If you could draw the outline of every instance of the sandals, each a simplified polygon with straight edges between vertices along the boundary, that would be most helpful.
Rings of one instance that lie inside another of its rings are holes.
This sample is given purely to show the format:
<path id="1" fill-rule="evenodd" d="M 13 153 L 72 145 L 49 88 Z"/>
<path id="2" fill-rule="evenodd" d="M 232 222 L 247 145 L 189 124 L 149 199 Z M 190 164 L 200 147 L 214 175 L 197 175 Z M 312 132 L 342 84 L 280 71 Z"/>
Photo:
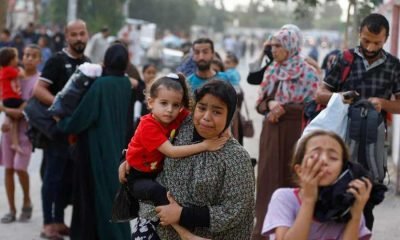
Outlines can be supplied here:
<path id="1" fill-rule="evenodd" d="M 40 233 L 40 238 L 44 239 L 55 240 L 64 240 L 64 238 L 58 234 L 55 234 L 47 235 L 43 232 Z"/>
<path id="2" fill-rule="evenodd" d="M 8 213 L 1 218 L 1 223 L 7 224 L 16 221 L 16 218 L 15 213 L 10 213 L 12 212 Z"/>
<path id="3" fill-rule="evenodd" d="M 33 207 L 31 206 L 28 207 L 23 207 L 21 211 L 21 213 L 19 219 L 20 222 L 26 222 L 31 219 Z"/>

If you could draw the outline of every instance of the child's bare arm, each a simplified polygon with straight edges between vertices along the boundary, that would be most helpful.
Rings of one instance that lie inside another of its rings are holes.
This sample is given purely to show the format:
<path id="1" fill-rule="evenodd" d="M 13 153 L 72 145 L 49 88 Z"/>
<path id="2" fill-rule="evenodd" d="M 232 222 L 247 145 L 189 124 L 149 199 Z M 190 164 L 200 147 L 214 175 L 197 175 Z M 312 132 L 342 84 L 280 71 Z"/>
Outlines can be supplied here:
<path id="1" fill-rule="evenodd" d="M 127 174 L 128 174 L 130 170 L 130 166 L 127 161 L 123 161 L 120 165 L 118 171 L 119 179 L 120 183 L 126 183 L 127 181 Z"/>
<path id="2" fill-rule="evenodd" d="M 220 149 L 221 149 L 228 139 L 227 137 L 219 137 L 221 138 L 205 140 L 199 143 L 193 144 L 192 145 L 176 146 L 172 145 L 169 141 L 165 141 L 158 149 L 161 153 L 168 157 L 175 158 L 177 158 L 189 156 L 205 151 L 216 151 Z"/>
<path id="3" fill-rule="evenodd" d="M 8 116 L 14 120 L 17 120 L 23 117 L 22 110 L 21 108 L 8 108 L 4 107 L 3 110 L 7 115 Z"/>
<path id="4" fill-rule="evenodd" d="M 21 88 L 19 80 L 17 79 L 18 78 L 11 80 L 11 84 L 10 82 L 12 90 L 16 93 L 21 94 Z"/>
<path id="5" fill-rule="evenodd" d="M 26 74 L 25 75 L 25 70 L 23 68 L 19 67 L 18 70 L 18 78 L 23 79 L 21 78 L 25 78 Z"/>

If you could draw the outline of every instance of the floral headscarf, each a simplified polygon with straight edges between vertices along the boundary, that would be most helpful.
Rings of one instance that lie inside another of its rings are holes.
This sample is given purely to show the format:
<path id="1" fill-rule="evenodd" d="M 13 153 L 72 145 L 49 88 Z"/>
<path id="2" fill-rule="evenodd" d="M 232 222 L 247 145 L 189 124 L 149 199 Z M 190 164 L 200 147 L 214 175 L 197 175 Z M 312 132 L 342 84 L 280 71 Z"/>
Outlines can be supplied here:
<path id="1" fill-rule="evenodd" d="M 297 35 L 299 44 L 300 45 L 299 49 L 302 46 L 303 42 L 303 37 L 301 33 L 301 31 L 299 27 L 293 24 L 285 24 L 285 25 L 281 27 L 281 31 L 282 30 L 286 29 L 291 31 L 295 33 Z M 300 50 L 299 51 L 300 53 Z"/>
<path id="2" fill-rule="evenodd" d="M 309 101 L 312 97 L 318 86 L 318 78 L 315 70 L 302 59 L 299 54 L 301 50 L 301 41 L 302 37 L 301 32 L 292 27 L 288 28 L 288 27 L 280 30 L 271 37 L 280 43 L 289 53 L 288 59 L 281 63 L 275 62 L 266 69 L 265 75 L 265 79 L 261 84 L 261 91 L 259 100 L 260 102 L 265 94 L 271 95 L 276 84 L 279 84 L 276 91 L 274 99 L 282 104 L 291 103 L 301 103 Z"/>

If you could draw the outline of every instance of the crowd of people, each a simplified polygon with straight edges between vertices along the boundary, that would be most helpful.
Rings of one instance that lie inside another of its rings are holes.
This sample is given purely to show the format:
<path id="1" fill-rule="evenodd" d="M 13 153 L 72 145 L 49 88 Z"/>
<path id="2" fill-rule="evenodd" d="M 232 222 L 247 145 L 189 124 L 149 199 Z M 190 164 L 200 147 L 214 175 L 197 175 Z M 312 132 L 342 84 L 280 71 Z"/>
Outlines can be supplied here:
<path id="1" fill-rule="evenodd" d="M 33 148 L 43 148 L 41 193 L 43 220 L 40 236 L 45 239 L 63 239 L 66 235 L 73 239 L 241 239 L 371 239 L 374 219 L 372 209 L 382 200 L 385 189 L 381 178 L 376 178 L 371 165 L 367 164 L 366 147 L 348 152 L 347 141 L 334 132 L 321 129 L 302 136 L 303 128 L 313 119 L 305 119 L 304 112 L 311 104 L 327 105 L 333 93 L 347 94 L 351 90 L 354 96 L 350 101 L 366 100 L 373 106 L 371 110 L 385 117 L 390 113 L 400 113 L 400 60 L 382 49 L 389 35 L 389 23 L 381 14 L 370 14 L 360 23 L 360 45 L 351 50 L 351 69 L 343 81 L 344 55 L 339 49 L 328 55 L 322 71 L 316 61 L 302 55 L 303 38 L 301 30 L 294 24 L 285 25 L 266 40 L 259 58 L 251 68 L 247 78 L 248 83 L 259 85 L 259 96 L 255 105 L 257 112 L 264 116 L 260 136 L 258 163 L 255 176 L 254 164 L 244 146 L 241 111 L 245 92 L 241 87 L 242 78 L 237 68 L 241 57 L 233 47 L 233 39 L 225 38 L 225 52 L 218 53 L 211 38 L 199 38 L 193 41 L 176 73 L 162 75 L 157 53 L 161 48 L 157 37 L 147 63 L 136 65 L 139 51 L 129 46 L 129 33 L 122 31 L 120 40 L 109 41 L 110 30 L 105 26 L 90 38 L 85 20 L 73 20 L 66 25 L 64 33 L 36 34 L 33 23 L 11 40 L 9 31 L 3 29 L 0 42 L 1 111 L 6 115 L 2 125 L 0 162 L 5 166 L 5 186 L 9 210 L 1 219 L 2 224 L 31 220 L 33 205 L 30 195 L 28 166 Z M 35 100 L 45 111 L 57 101 L 67 104 L 78 103 L 68 115 L 51 114 L 46 120 L 56 130 L 49 132 L 34 128 L 36 119 L 25 112 Z M 124 190 L 128 191 L 134 221 L 111 222 L 115 195 Z M 22 210 L 16 208 L 14 175 L 18 176 L 23 193 Z M 67 205 L 73 206 L 71 223 L 65 223 L 64 214 Z M 91 84 L 80 84 L 80 77 L 94 79 Z M 88 65 L 96 67 L 96 74 L 89 74 Z"/>

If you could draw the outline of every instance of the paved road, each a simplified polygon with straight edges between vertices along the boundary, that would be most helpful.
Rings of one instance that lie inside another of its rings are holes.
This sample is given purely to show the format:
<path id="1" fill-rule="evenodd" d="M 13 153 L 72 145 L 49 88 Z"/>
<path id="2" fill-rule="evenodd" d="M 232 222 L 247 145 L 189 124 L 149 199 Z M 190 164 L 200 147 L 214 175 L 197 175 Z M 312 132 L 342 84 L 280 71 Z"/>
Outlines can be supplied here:
<path id="1" fill-rule="evenodd" d="M 34 206 L 33 216 L 30 222 L 24 223 L 0 224 L 0 240 L 36 240 L 41 238 L 39 236 L 42 224 L 41 201 L 40 191 L 41 185 L 41 181 L 39 175 L 39 170 L 42 152 L 38 150 L 33 154 L 29 168 L 29 172 L 31 175 L 31 194 Z M 392 184 L 389 186 L 390 190 L 387 194 L 385 201 L 375 209 L 375 225 L 373 233 L 373 239 L 380 240 L 400 240 L 400 197 L 394 194 L 394 183 L 395 175 L 392 171 Z M 246 100 L 249 107 L 251 117 L 254 121 L 256 134 L 254 138 L 249 139 L 245 138 L 244 145 L 252 157 L 258 158 L 258 151 L 259 135 L 261 128 L 262 117 L 254 111 L 253 105 L 257 97 L 257 86 L 251 86 L 244 81 L 248 70 L 245 64 L 241 64 L 239 68 L 242 76 L 242 86 L 246 94 Z M 6 213 L 8 207 L 5 194 L 4 183 L 4 168 L 0 168 L 0 216 Z M 21 190 L 17 184 L 16 192 L 17 206 L 21 207 L 22 201 Z M 66 212 L 66 223 L 70 222 L 71 208 L 68 208 Z M 326 54 L 326 50 L 321 53 L 321 55 Z M 0 121 L 2 121 L 1 116 Z"/>

